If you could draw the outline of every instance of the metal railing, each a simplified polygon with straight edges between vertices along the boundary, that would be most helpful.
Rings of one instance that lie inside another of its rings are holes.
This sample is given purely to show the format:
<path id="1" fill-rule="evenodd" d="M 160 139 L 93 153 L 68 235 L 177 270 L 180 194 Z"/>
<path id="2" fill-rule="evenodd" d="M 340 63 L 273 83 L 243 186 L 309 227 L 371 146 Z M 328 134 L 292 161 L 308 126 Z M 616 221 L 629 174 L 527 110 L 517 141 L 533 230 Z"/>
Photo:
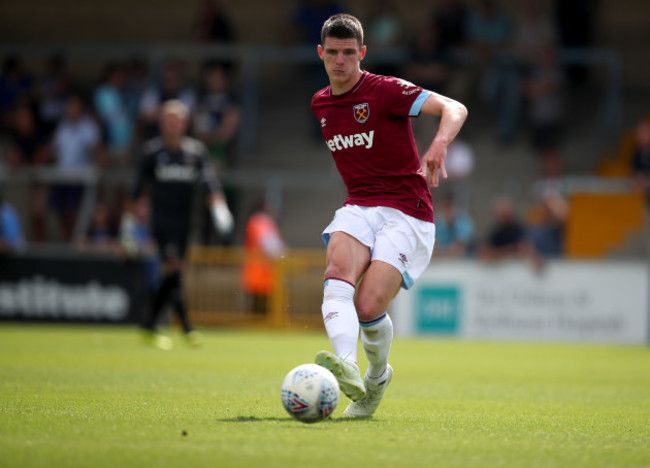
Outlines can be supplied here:
<path id="1" fill-rule="evenodd" d="M 92 166 L 83 168 L 67 169 L 52 167 L 24 168 L 10 169 L 0 165 L 0 187 L 15 188 L 25 187 L 31 184 L 77 184 L 85 187 L 74 230 L 74 237 L 78 238 L 87 232 L 97 200 L 97 193 L 100 185 L 111 187 L 119 186 L 130 187 L 134 177 L 134 170 L 126 167 L 102 170 Z M 227 170 L 219 175 L 224 186 L 244 190 L 263 190 L 266 202 L 279 211 L 282 205 L 284 191 L 288 188 L 309 190 L 334 191 L 340 192 L 345 189 L 338 174 L 310 171 L 263 170 Z M 14 201 L 7 197 L 8 201 Z"/>
<path id="2" fill-rule="evenodd" d="M 279 328 L 322 329 L 322 316 L 320 311 L 322 299 L 323 275 L 325 264 L 325 249 L 292 249 L 281 259 L 273 262 L 276 278 L 276 287 L 268 298 L 268 311 L 263 314 L 255 313 L 250 306 L 250 299 L 243 290 L 241 283 L 242 266 L 245 260 L 245 252 L 242 248 L 194 246 L 189 249 L 184 287 L 187 293 L 188 305 L 194 324 L 208 326 L 246 326 Z"/>

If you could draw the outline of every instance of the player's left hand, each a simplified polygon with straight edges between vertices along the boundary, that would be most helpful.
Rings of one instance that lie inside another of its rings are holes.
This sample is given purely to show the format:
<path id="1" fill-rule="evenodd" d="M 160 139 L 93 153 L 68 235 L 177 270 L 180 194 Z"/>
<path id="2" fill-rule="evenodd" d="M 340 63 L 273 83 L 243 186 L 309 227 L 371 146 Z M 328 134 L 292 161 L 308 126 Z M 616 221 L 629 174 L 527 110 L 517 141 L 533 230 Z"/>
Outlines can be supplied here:
<path id="1" fill-rule="evenodd" d="M 426 179 L 429 186 L 432 187 L 438 187 L 440 174 L 444 180 L 448 177 L 444 165 L 447 152 L 447 145 L 434 140 L 434 141 L 422 158 L 422 166 L 421 171 Z"/>
<path id="2" fill-rule="evenodd" d="M 221 195 L 213 198 L 211 206 L 212 217 L 216 229 L 223 235 L 230 235 L 234 229 L 234 220 L 232 215 L 225 200 Z"/>

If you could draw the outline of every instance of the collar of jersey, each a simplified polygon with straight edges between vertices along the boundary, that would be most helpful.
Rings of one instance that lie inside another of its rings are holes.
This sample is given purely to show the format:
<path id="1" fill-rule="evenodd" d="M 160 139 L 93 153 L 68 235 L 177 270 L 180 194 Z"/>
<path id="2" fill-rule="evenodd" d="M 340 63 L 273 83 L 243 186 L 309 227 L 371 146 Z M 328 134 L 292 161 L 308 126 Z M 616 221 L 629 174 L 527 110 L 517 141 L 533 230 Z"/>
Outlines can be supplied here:
<path id="1" fill-rule="evenodd" d="M 354 93 L 359 89 L 365 80 L 368 75 L 368 71 L 362 70 L 362 75 L 358 81 L 353 87 L 352 89 L 342 94 L 338 95 L 333 95 L 331 85 L 329 88 L 329 96 L 332 98 L 338 99 Z"/>

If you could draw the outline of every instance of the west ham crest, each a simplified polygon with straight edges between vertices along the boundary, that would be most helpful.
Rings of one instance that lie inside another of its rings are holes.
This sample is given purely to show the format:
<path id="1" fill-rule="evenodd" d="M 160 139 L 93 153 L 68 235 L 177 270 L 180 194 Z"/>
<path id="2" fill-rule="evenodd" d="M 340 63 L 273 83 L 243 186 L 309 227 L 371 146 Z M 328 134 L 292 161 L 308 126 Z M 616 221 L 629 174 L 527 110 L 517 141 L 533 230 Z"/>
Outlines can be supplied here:
<path id="1" fill-rule="evenodd" d="M 355 120 L 361 123 L 365 123 L 369 116 L 369 103 L 364 103 L 353 106 L 353 112 Z"/>

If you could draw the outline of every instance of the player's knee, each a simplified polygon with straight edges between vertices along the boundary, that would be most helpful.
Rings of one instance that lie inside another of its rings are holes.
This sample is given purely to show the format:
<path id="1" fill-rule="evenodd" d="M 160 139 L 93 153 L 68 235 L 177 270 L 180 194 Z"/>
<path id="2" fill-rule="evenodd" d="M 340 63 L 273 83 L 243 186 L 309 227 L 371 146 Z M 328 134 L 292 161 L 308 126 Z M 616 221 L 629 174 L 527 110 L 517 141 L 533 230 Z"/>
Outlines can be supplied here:
<path id="1" fill-rule="evenodd" d="M 324 276 L 325 280 L 330 279 L 336 279 L 348 282 L 349 283 L 354 284 L 355 282 L 350 271 L 335 264 L 327 265 Z"/>
<path id="2" fill-rule="evenodd" d="M 385 310 L 384 301 L 380 297 L 373 295 L 365 295 L 363 296 L 357 296 L 355 302 L 355 306 L 359 320 L 362 321 L 368 321 L 373 319 L 382 314 Z"/>

